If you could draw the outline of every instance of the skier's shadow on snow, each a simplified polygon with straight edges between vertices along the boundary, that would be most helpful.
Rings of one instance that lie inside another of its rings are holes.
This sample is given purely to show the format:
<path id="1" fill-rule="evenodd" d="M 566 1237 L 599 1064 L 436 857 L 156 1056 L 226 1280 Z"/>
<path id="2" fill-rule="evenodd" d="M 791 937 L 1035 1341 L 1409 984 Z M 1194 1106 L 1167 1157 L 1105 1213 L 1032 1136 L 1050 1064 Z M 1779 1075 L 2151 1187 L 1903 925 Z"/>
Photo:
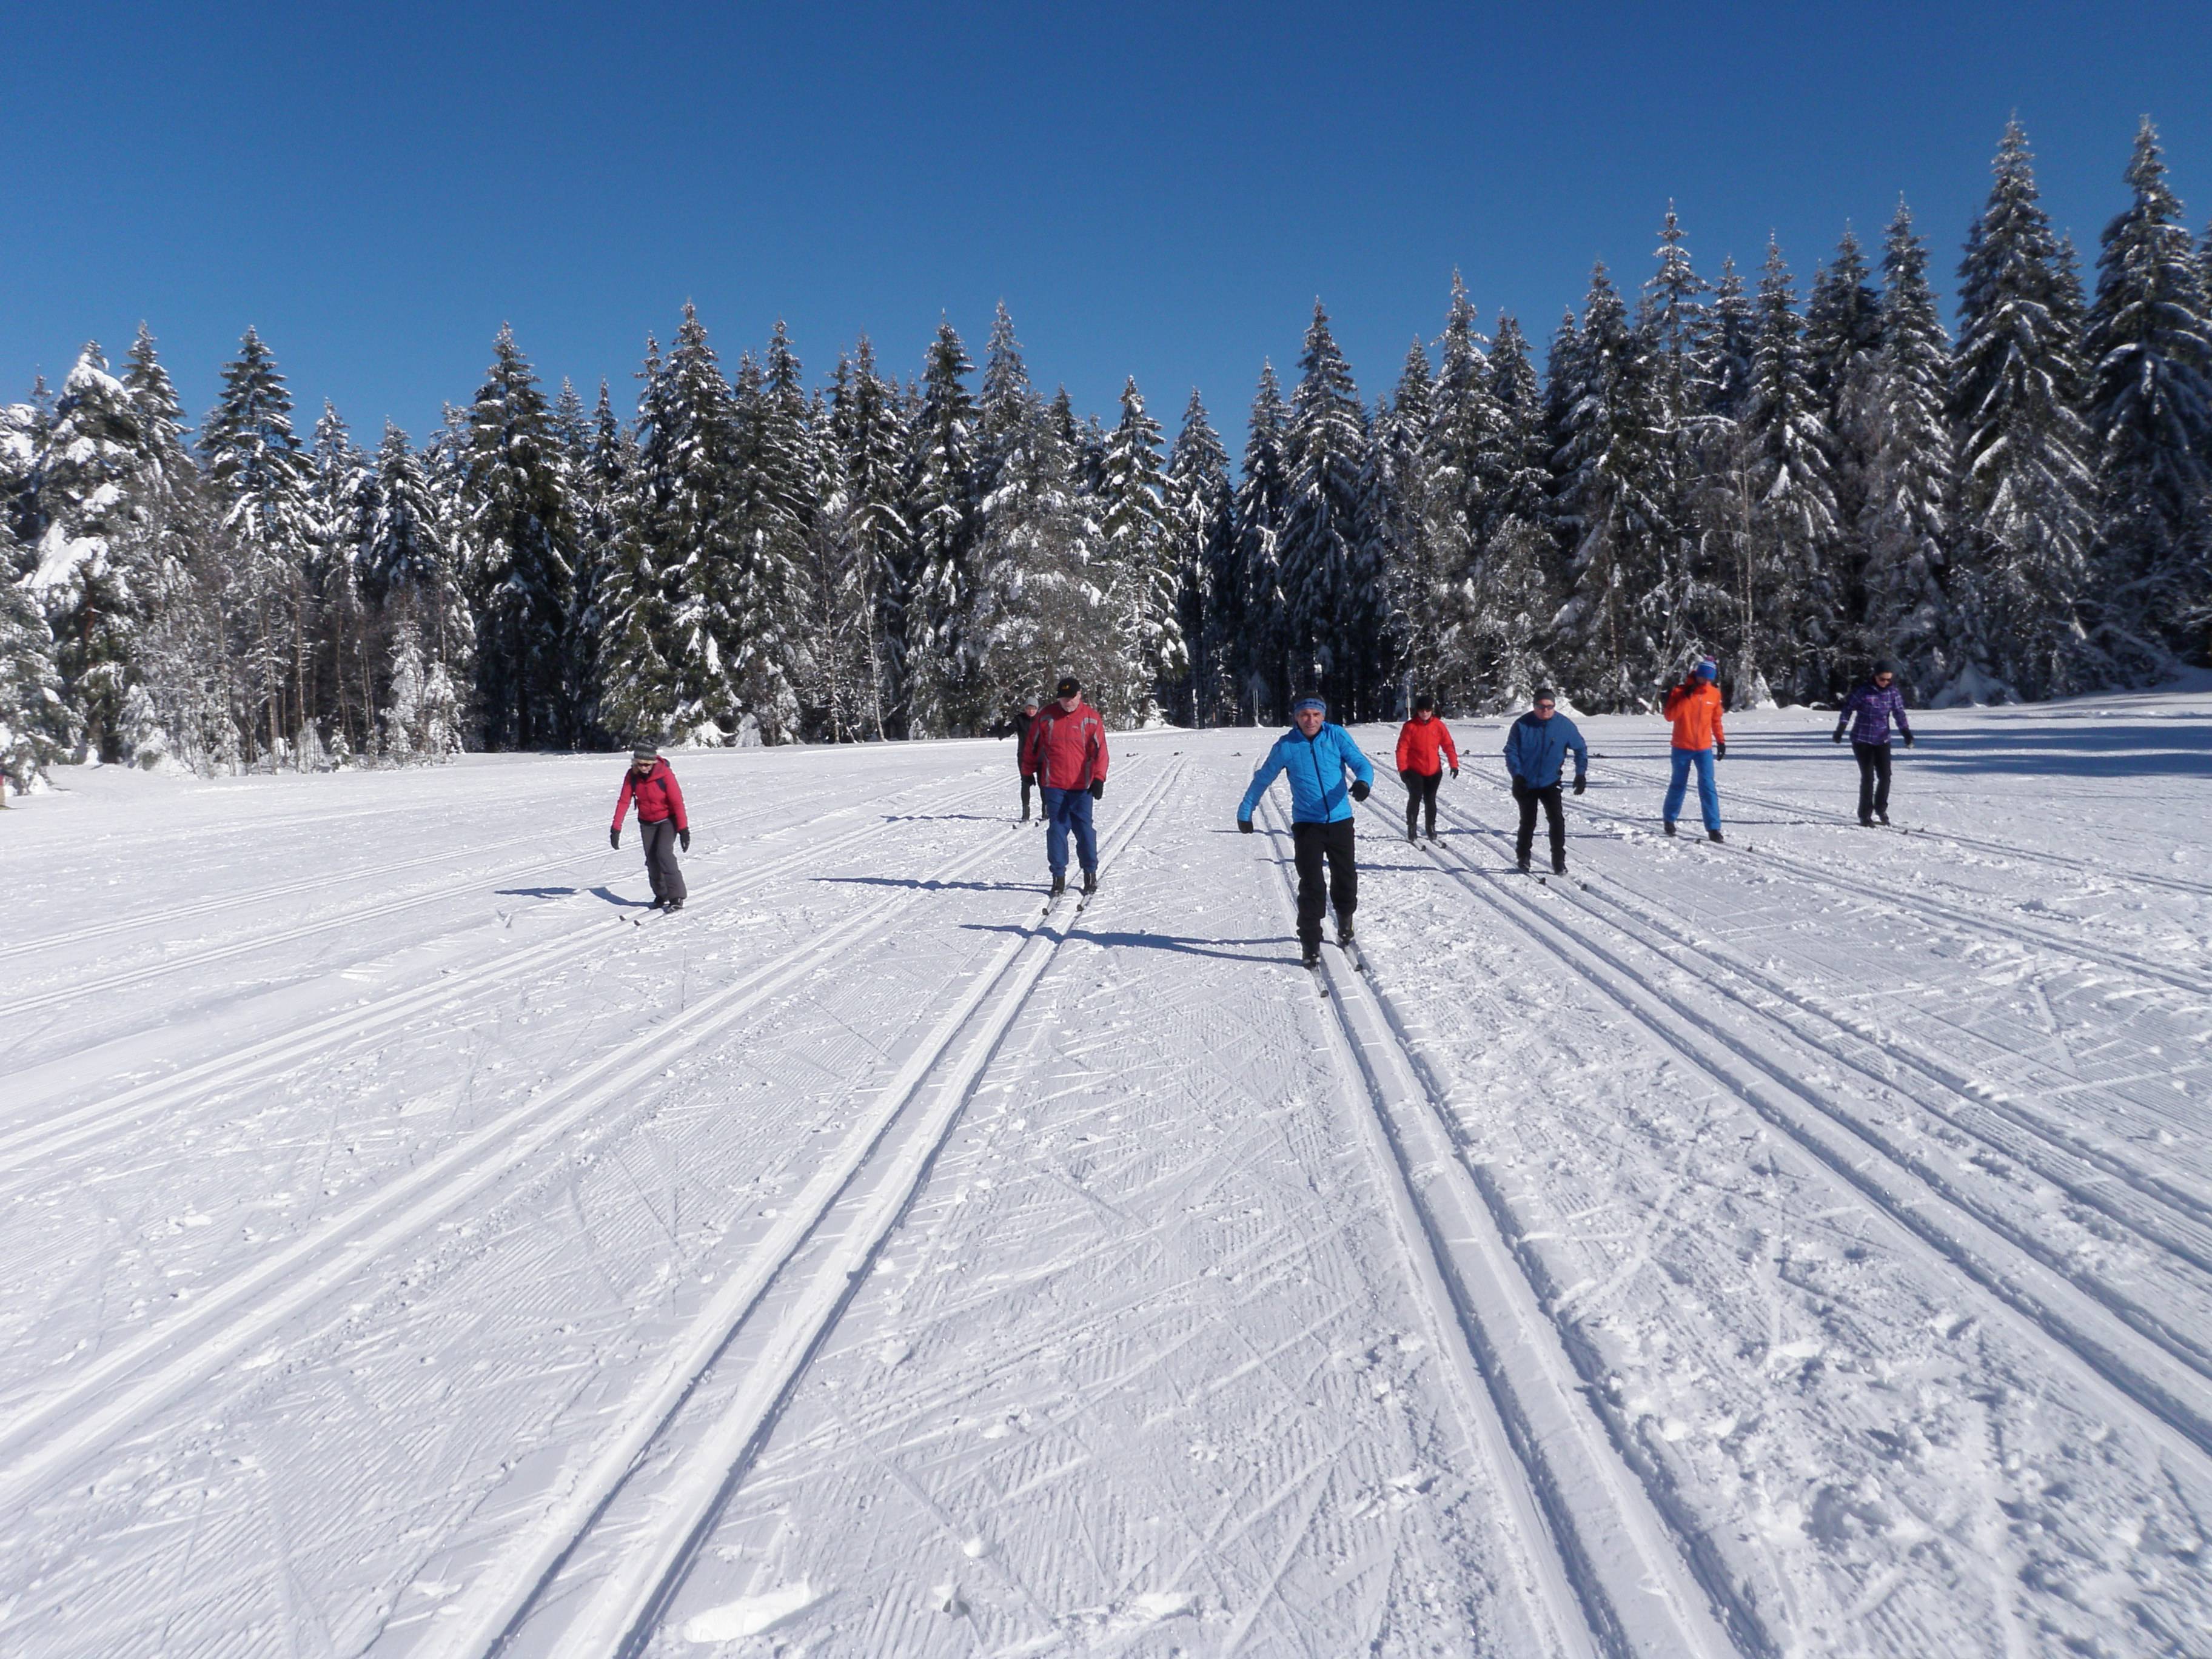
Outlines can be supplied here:
<path id="1" fill-rule="evenodd" d="M 605 886 L 597 886 L 589 890 L 592 894 L 618 908 L 650 908 L 650 901 L 641 899 L 631 899 L 622 896 Z"/>
<path id="2" fill-rule="evenodd" d="M 993 823 L 1007 821 L 1002 815 L 965 813 L 884 815 L 882 821 L 887 823 L 951 822 L 980 822 Z"/>
<path id="3" fill-rule="evenodd" d="M 923 890 L 1011 891 L 1022 890 L 1035 892 L 1036 889 L 1035 883 L 930 880 L 872 876 L 818 877 L 813 879 L 821 882 L 844 884 L 862 884 Z"/>
<path id="4" fill-rule="evenodd" d="M 495 890 L 496 896 L 545 898 L 573 896 L 580 890 L 572 887 L 540 886 L 503 890 Z"/>
<path id="5" fill-rule="evenodd" d="M 1248 951 L 1212 948 L 1225 945 L 1288 946 L 1295 951 L 1296 940 L 1286 937 L 1244 939 L 1201 939 L 1143 933 L 1103 933 L 1072 927 L 1066 937 L 1103 945 L 1155 949 L 1243 963 L 1284 961 L 1281 951 Z M 969 923 L 962 925 L 969 930 L 1027 936 L 1036 930 L 1026 925 Z"/>

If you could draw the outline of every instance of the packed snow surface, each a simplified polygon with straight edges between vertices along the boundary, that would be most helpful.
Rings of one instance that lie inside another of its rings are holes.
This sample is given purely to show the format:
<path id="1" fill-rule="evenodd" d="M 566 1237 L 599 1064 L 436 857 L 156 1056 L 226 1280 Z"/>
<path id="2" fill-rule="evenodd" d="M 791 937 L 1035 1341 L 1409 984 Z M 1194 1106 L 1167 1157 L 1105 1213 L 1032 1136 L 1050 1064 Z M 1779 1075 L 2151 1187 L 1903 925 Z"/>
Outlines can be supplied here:
<path id="1" fill-rule="evenodd" d="M 206 783 L 92 770 L 0 817 L 0 1019 L 9 1055 L 0 1136 L 0 1651 L 10 1656 L 1200 1655 L 2178 1655 L 2212 1649 L 2212 693 L 1918 716 L 1885 830 L 1854 823 L 1855 769 L 1818 711 L 1731 716 L 1724 847 L 1658 833 L 1668 730 L 1658 720 L 1591 719 L 1592 787 L 1569 807 L 1573 880 L 1512 874 L 1499 720 L 1464 721 L 1437 847 L 1407 843 L 1386 729 L 1362 728 L 1382 781 L 1358 818 L 1364 975 L 1329 946 L 1319 981 L 1296 964 L 1281 789 L 1246 838 L 1232 811 L 1270 732 L 1116 737 L 1097 900 L 1042 915 L 1042 836 L 1019 824 L 1011 745 L 982 742 L 678 755 L 696 831 L 686 912 L 648 919 L 635 831 L 605 847 L 621 757 L 471 757 L 446 768 Z"/>

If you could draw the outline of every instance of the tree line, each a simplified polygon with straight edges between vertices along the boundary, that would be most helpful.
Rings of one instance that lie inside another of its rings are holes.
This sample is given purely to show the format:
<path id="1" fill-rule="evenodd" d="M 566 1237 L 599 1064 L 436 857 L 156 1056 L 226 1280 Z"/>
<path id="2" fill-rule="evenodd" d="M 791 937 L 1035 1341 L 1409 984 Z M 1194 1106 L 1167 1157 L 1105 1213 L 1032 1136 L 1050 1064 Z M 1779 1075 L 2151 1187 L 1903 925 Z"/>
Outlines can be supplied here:
<path id="1" fill-rule="evenodd" d="M 57 757 L 221 770 L 442 757 L 465 748 L 609 747 L 628 742 L 852 741 L 975 733 L 1064 672 L 1076 672 L 1115 723 L 1267 721 L 1310 685 L 1352 720 L 1394 714 L 1416 687 L 1468 713 L 1504 708 L 1548 683 L 1589 710 L 1644 709 L 1692 653 L 1715 654 L 1736 706 L 1831 699 L 1876 654 L 1894 658 L 1920 701 L 2036 699 L 2150 679 L 2208 654 L 2212 604 L 2212 239 L 2193 241 L 2147 120 L 2124 175 L 2130 199 L 2103 232 L 2094 290 L 2039 204 L 2026 134 L 2008 126 L 1959 269 L 1955 341 L 1943 326 L 1925 243 L 1900 204 L 1875 264 L 1849 231 L 1800 297 L 1778 246 L 1749 281 L 1729 261 L 1707 282 L 1670 208 L 1648 277 L 1631 294 L 1601 264 L 1550 339 L 1542 369 L 1511 315 L 1485 333 L 1456 276 L 1437 339 L 1413 342 L 1391 392 L 1366 403 L 1317 301 L 1290 394 L 1263 365 L 1237 468 L 1194 392 L 1171 444 L 1131 380 L 1111 427 L 1035 388 L 1003 305 L 977 368 L 947 323 L 910 380 L 884 373 L 865 337 L 811 387 L 782 326 L 728 373 L 689 306 L 667 347 L 648 339 L 634 412 L 545 386 L 506 329 L 480 388 L 420 446 L 393 425 L 365 448 L 329 405 L 304 440 L 270 348 L 249 329 L 196 434 L 143 326 L 119 375 L 90 343 L 61 386 L 0 410 L 0 766 L 19 790 Z"/>

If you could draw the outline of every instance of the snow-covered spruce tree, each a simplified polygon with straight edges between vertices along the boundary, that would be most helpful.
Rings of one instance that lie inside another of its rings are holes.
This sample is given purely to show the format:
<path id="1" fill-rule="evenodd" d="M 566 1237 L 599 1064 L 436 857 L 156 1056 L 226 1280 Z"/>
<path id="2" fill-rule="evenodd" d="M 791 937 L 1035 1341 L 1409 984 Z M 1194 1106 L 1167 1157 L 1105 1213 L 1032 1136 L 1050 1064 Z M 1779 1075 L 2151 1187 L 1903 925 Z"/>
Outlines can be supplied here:
<path id="1" fill-rule="evenodd" d="M 1188 674 L 1189 659 L 1181 627 L 1178 564 L 1165 493 L 1161 427 L 1148 413 L 1133 377 L 1121 392 L 1120 419 L 1109 435 L 1097 507 L 1118 660 L 1102 684 L 1101 711 L 1119 722 L 1137 726 L 1154 719 Z"/>
<path id="2" fill-rule="evenodd" d="M 1455 574 L 1463 571 L 1480 543 L 1503 474 L 1513 470 L 1505 459 L 1504 421 L 1493 393 L 1485 340 L 1477 327 L 1474 310 L 1458 270 L 1454 270 L 1444 329 L 1438 341 L 1438 366 L 1429 399 L 1430 425 L 1424 442 L 1428 459 L 1435 558 L 1440 568 Z M 1402 420 L 1405 400 L 1402 388 L 1395 404 Z"/>
<path id="3" fill-rule="evenodd" d="M 857 601 L 865 611 L 870 678 L 863 696 L 870 734 L 878 739 L 907 734 L 906 607 L 912 584 L 912 539 L 907 519 L 907 482 L 911 471 L 909 434 L 898 389 L 876 370 L 872 344 L 864 335 L 856 344 L 850 379 L 836 386 L 830 403 Z"/>
<path id="4" fill-rule="evenodd" d="M 1649 704 L 1668 670 L 1661 547 L 1668 534 L 1662 431 L 1653 404 L 1652 356 L 1628 319 L 1620 297 L 1601 263 L 1595 269 L 1578 331 L 1572 340 L 1571 379 L 1553 395 L 1564 410 L 1565 439 L 1556 459 L 1558 521 L 1570 543 L 1569 593 L 1553 625 L 1557 660 L 1577 701 L 1595 710 L 1624 711 Z"/>
<path id="5" fill-rule="evenodd" d="M 137 643 L 145 599 L 143 574 L 131 562 L 140 545 L 133 535 L 131 490 L 142 441 L 138 410 L 125 386 L 110 374 L 97 343 L 87 344 L 69 374 L 44 433 L 32 485 L 36 562 L 27 583 L 52 629 L 56 664 L 92 756 L 110 763 L 124 758 L 119 720 L 126 693 L 137 677 Z"/>
<path id="6" fill-rule="evenodd" d="M 1281 575 L 1281 540 L 1287 514 L 1290 487 L 1287 437 L 1289 414 L 1271 363 L 1264 363 L 1250 412 L 1237 506 L 1237 542 L 1236 605 L 1239 624 L 1235 659 L 1242 714 L 1255 724 L 1287 716 L 1288 699 L 1292 694 L 1290 649 Z"/>
<path id="7" fill-rule="evenodd" d="M 996 491 L 1001 470 L 1018 451 L 1032 447 L 1031 428 L 1044 414 L 1031 384 L 1009 311 L 1002 300 L 997 305 L 987 350 L 976 412 L 975 470 L 975 487 L 979 503 Z"/>
<path id="8" fill-rule="evenodd" d="M 1463 583 L 1461 668 L 1471 713 L 1523 708 L 1533 690 L 1556 681 L 1547 653 L 1551 622 L 1559 607 L 1555 574 L 1559 562 L 1550 506 L 1551 477 L 1542 390 L 1522 330 L 1514 317 L 1501 314 L 1487 362 L 1488 393 L 1497 411 L 1498 430 L 1478 459 L 1482 512 L 1479 544 Z"/>
<path id="9" fill-rule="evenodd" d="M 125 562 L 139 574 L 143 616 L 133 687 L 126 693 L 119 736 L 125 760 L 143 767 L 174 764 L 196 771 L 234 769 L 241 750 L 229 633 L 222 607 L 223 580 L 204 482 L 185 441 L 182 406 L 149 330 L 141 324 L 123 380 L 138 412 L 139 444 L 131 486 L 131 535 L 137 545 Z"/>
<path id="10" fill-rule="evenodd" d="M 1952 590 L 1963 608 L 1967 660 L 1953 690 L 1976 701 L 2010 695 L 2042 699 L 2088 688 L 2111 678 L 2111 662 L 2093 643 L 2085 616 L 2094 526 L 2090 434 L 2081 413 L 2082 319 L 2077 276 L 2039 204 L 2026 135 L 2016 120 L 2008 125 L 1994 161 L 1995 181 L 1986 207 L 1972 226 L 1960 270 L 1958 337 L 1948 400 L 1959 453 L 1957 579 Z"/>
<path id="11" fill-rule="evenodd" d="M 570 475 L 572 490 L 581 476 L 590 454 L 593 433 L 592 421 L 571 380 L 564 376 L 552 403 L 550 419 L 564 463 Z"/>
<path id="12" fill-rule="evenodd" d="M 779 319 L 763 367 L 742 363 L 733 398 L 735 448 L 731 471 L 732 552 L 716 586 L 715 623 L 738 719 L 751 714 L 765 743 L 786 742 L 797 735 L 800 709 L 791 675 L 802 644 L 795 630 L 798 573 L 811 526 L 811 434 L 799 364 Z"/>
<path id="13" fill-rule="evenodd" d="M 11 527 L 0 521 L 0 806 L 9 793 L 26 794 L 43 785 L 49 766 L 74 751 L 82 734 L 55 660 L 52 635 L 43 612 L 27 586 L 12 574 L 20 556 Z"/>
<path id="14" fill-rule="evenodd" d="M 426 469 L 403 430 L 388 422 L 373 464 L 360 556 L 362 582 L 375 625 L 364 643 L 364 661 L 356 667 L 363 706 L 378 710 L 386 706 L 398 634 L 410 628 L 422 673 L 437 668 L 450 684 L 464 686 L 472 678 L 475 651 L 474 618 L 446 520 Z"/>
<path id="15" fill-rule="evenodd" d="M 2103 232 L 2096 299 L 2089 317 L 2087 356 L 2092 369 L 2088 416 L 2094 441 L 2100 524 L 2100 580 L 2106 592 L 2102 636 L 2116 659 L 2141 672 L 2154 670 L 2170 651 L 2212 661 L 2212 300 L 2170 187 L 2154 129 L 2144 119 L 2125 175 L 2133 199 Z"/>
<path id="16" fill-rule="evenodd" d="M 361 702 L 356 692 L 367 666 L 372 621 L 364 602 L 360 562 L 361 546 L 374 517 L 371 467 L 335 409 L 327 400 L 309 445 L 307 491 L 308 556 L 307 574 L 317 626 L 302 651 L 307 720 L 302 729 L 302 758 L 310 748 L 309 736 L 327 720 L 334 756 L 373 744 L 375 705 Z"/>
<path id="17" fill-rule="evenodd" d="M 1386 571 L 1391 660 L 1401 679 L 1400 692 L 1427 691 L 1457 707 L 1466 690 L 1450 678 L 1457 661 L 1462 582 L 1469 556 L 1465 495 L 1458 488 L 1461 475 L 1437 441 L 1437 386 L 1419 338 L 1411 344 L 1394 396 L 1376 411 L 1369 453 L 1369 521 L 1382 546 Z"/>
<path id="18" fill-rule="evenodd" d="M 1701 484 L 1701 458 L 1711 424 L 1707 410 L 1713 375 L 1713 317 L 1705 297 L 1712 290 L 1695 270 L 1678 216 L 1670 202 L 1661 229 L 1656 268 L 1644 286 L 1634 331 L 1649 357 L 1650 399 L 1656 427 L 1655 488 L 1662 506 L 1655 540 L 1658 586 L 1652 609 L 1660 660 L 1675 662 L 1710 634 L 1720 597 L 1698 532 L 1697 509 Z"/>
<path id="19" fill-rule="evenodd" d="M 574 735 L 574 711 L 567 700 L 566 635 L 579 536 L 558 435 L 536 375 L 504 324 L 495 342 L 495 356 L 471 409 L 467 478 L 477 563 L 471 574 L 477 612 L 477 710 L 486 744 L 501 749 L 568 745 Z"/>
<path id="20" fill-rule="evenodd" d="M 1289 659 L 1295 675 L 1316 680 L 1340 718 L 1347 721 L 1386 714 L 1393 701 L 1384 641 L 1389 601 L 1379 538 L 1369 520 L 1366 477 L 1370 434 L 1350 368 L 1334 340 L 1324 308 L 1317 301 L 1300 362 L 1301 379 L 1293 398 L 1285 446 L 1290 484 L 1281 539 L 1280 569 Z"/>
<path id="21" fill-rule="evenodd" d="M 1170 517 L 1179 573 L 1181 629 L 1192 657 L 1188 693 L 1175 713 L 1177 720 L 1200 727 L 1234 721 L 1237 701 L 1237 641 L 1239 630 L 1235 501 L 1225 448 L 1208 418 L 1198 391 L 1194 388 L 1170 457 L 1167 477 Z"/>
<path id="22" fill-rule="evenodd" d="M 915 735 L 949 736 L 979 731 L 990 717 L 988 688 L 981 684 L 969 629 L 976 599 L 972 558 L 975 531 L 976 410 L 965 379 L 974 367 L 950 322 L 942 320 L 925 362 L 913 433 L 912 468 L 906 517 L 914 538 L 916 575 L 906 615 L 910 721 Z"/>
<path id="23" fill-rule="evenodd" d="M 33 487 L 52 399 L 35 399 L 0 406 L 0 529 L 8 532 L 9 565 L 0 574 L 13 580 L 28 575 L 35 562 L 35 493 Z"/>
<path id="24" fill-rule="evenodd" d="M 1727 424 L 1740 417 L 1749 400 L 1758 324 L 1753 301 L 1731 256 L 1723 259 L 1721 276 L 1714 289 L 1706 383 L 1708 414 L 1719 418 L 1708 430 L 1725 439 Z"/>
<path id="25" fill-rule="evenodd" d="M 1791 276 L 1778 246 L 1771 240 L 1757 297 L 1757 326 L 1748 398 L 1739 428 L 1745 483 L 1752 504 L 1748 537 L 1741 550 L 1734 583 L 1738 607 L 1735 695 L 1739 706 L 1758 707 L 1769 700 L 1770 690 L 1794 702 L 1830 693 L 1848 672 L 1841 639 L 1846 620 L 1832 571 L 1838 513 L 1828 456 L 1831 442 L 1818 398 L 1807 379 L 1805 349 Z"/>
<path id="26" fill-rule="evenodd" d="M 623 485 L 610 507 L 612 535 L 600 568 L 599 608 L 602 614 L 596 650 L 596 703 L 599 725 L 617 744 L 655 739 L 670 730 L 677 700 L 674 675 L 665 647 L 673 636 L 672 587 L 659 562 L 652 530 L 658 507 L 644 453 L 634 444 L 627 458 Z M 651 441 L 668 423 L 665 376 L 658 342 L 648 336 L 640 398 L 639 436 Z"/>
<path id="27" fill-rule="evenodd" d="M 200 441 L 206 474 L 219 505 L 230 574 L 225 605 L 241 638 L 242 687 L 249 708 L 246 729 L 263 757 L 273 762 L 292 752 L 292 739 L 304 717 L 292 668 L 292 643 L 307 611 L 306 565 L 311 551 L 312 528 L 307 512 L 306 459 L 291 423 L 291 399 L 273 357 L 250 326 L 242 338 L 239 357 L 225 366 L 217 404 L 202 425 Z"/>
<path id="28" fill-rule="evenodd" d="M 600 704 L 600 659 L 608 617 L 607 583 L 622 532 L 622 509 L 636 457 L 633 443 L 612 410 L 609 386 L 602 379 L 595 408 L 586 419 L 580 458 L 571 461 L 571 494 L 578 517 L 579 562 L 570 595 L 566 673 L 576 715 L 577 738 L 586 746 L 612 745 L 619 740 L 604 723 Z"/>
<path id="29" fill-rule="evenodd" d="M 1885 242 L 1881 338 L 1861 397 L 1848 407 L 1856 447 L 1866 459 L 1857 530 L 1864 607 L 1861 640 L 1865 653 L 1896 659 L 1909 693 L 1931 696 L 1948 681 L 1951 669 L 1949 606 L 1943 589 L 1948 539 L 1952 448 L 1943 407 L 1950 367 L 1948 343 L 1928 279 L 1926 247 L 1914 232 L 1909 210 L 1900 202 Z"/>
<path id="30" fill-rule="evenodd" d="M 1009 709 L 1026 696 L 1046 697 L 1058 678 L 1070 672 L 1080 678 L 1110 719 L 1121 717 L 1119 686 L 1133 679 L 1118 660 L 1106 587 L 1109 574 L 1091 500 L 1079 487 L 1076 458 L 1048 409 L 1028 392 L 1026 376 L 1006 373 L 1005 358 L 994 388 L 994 489 L 979 504 L 980 532 L 975 550 L 975 595 L 970 635 L 977 655 L 979 681 L 995 709 Z"/>
<path id="31" fill-rule="evenodd" d="M 1863 576 L 1868 554 L 1857 534 L 1866 499 L 1866 473 L 1869 463 L 1864 410 L 1875 357 L 1881 338 L 1881 296 L 1869 282 L 1865 257 L 1854 232 L 1847 226 L 1832 262 L 1818 270 L 1806 305 L 1804 343 L 1807 382 L 1814 397 L 1826 438 L 1838 529 L 1830 550 L 1831 586 L 1850 624 L 1838 620 L 1832 638 L 1847 677 L 1869 651 L 1855 620 L 1865 613 Z"/>

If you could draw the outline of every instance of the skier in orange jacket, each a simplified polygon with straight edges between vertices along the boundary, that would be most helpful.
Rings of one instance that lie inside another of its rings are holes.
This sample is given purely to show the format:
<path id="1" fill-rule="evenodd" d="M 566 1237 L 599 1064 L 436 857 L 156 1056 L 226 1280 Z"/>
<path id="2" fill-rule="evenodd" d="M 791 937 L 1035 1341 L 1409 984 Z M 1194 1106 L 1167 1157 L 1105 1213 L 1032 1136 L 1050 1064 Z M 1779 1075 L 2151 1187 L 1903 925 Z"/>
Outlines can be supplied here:
<path id="1" fill-rule="evenodd" d="M 1690 772 L 1696 770 L 1700 807 L 1708 838 L 1716 843 L 1723 841 L 1715 771 L 1715 761 L 1724 757 L 1726 750 L 1722 696 L 1717 684 L 1717 668 L 1712 658 L 1700 658 L 1687 678 L 1665 693 L 1662 712 L 1673 722 L 1672 772 L 1662 809 L 1662 825 L 1668 836 L 1676 834 L 1676 820 L 1685 800 Z"/>
<path id="2" fill-rule="evenodd" d="M 1414 698 L 1413 718 L 1402 724 L 1396 747 L 1396 766 L 1407 791 L 1406 813 L 1407 841 L 1412 843 L 1416 838 L 1417 814 L 1425 808 L 1426 833 L 1431 842 L 1436 838 L 1437 794 L 1445 765 L 1455 779 L 1460 762 L 1452 738 L 1443 722 L 1434 714 L 1434 699 L 1425 695 Z"/>

